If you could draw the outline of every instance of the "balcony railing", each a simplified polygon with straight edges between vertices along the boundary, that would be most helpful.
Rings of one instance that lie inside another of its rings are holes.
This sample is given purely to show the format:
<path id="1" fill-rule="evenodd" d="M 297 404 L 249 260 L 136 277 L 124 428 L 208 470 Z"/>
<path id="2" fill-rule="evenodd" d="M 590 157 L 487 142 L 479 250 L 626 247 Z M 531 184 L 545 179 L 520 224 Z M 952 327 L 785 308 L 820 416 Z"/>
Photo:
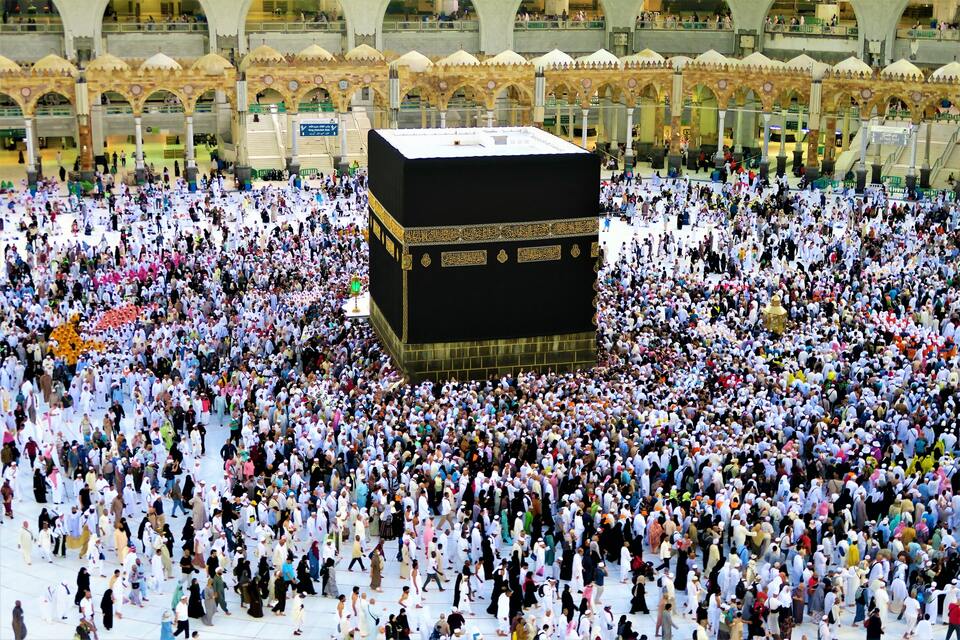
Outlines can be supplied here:
<path id="1" fill-rule="evenodd" d="M 347 24 L 343 21 L 263 21 L 259 22 L 246 22 L 245 29 L 247 33 L 262 32 L 287 33 L 318 32 L 345 33 Z"/>
<path id="2" fill-rule="evenodd" d="M 550 19 L 546 20 L 516 21 L 514 29 L 518 31 L 541 30 L 551 29 L 562 30 L 603 30 L 605 26 L 603 19 L 577 21 L 573 20 Z"/>
<path id="3" fill-rule="evenodd" d="M 446 20 L 414 21 L 394 21 L 388 20 L 383 23 L 383 32 L 406 32 L 410 31 L 417 32 L 457 31 L 466 32 L 474 32 L 479 31 L 479 21 L 475 20 L 448 21 Z"/>
<path id="4" fill-rule="evenodd" d="M 812 36 L 853 37 L 857 37 L 858 33 L 857 27 L 840 25 L 832 26 L 828 24 L 781 25 L 771 24 L 767 24 L 765 27 L 765 33 L 805 36 Z"/>
<path id="5" fill-rule="evenodd" d="M 645 30 L 666 30 L 670 31 L 679 30 L 729 31 L 732 31 L 732 25 L 729 26 L 722 21 L 719 24 L 715 21 L 706 21 L 698 22 L 666 19 L 668 20 L 641 20 L 637 22 L 637 28 Z"/>
<path id="6" fill-rule="evenodd" d="M 20 23 L 0 23 L 0 33 L 37 33 L 60 34 L 64 33 L 62 22 L 50 22 L 48 23 L 38 23 L 34 24 Z"/>
<path id="7" fill-rule="evenodd" d="M 145 33 L 155 32 L 159 33 L 172 32 L 193 32 L 206 33 L 210 27 L 204 22 L 114 22 L 107 21 L 103 23 L 102 28 L 104 33 Z"/>
<path id="8" fill-rule="evenodd" d="M 937 29 L 898 29 L 897 36 L 901 38 L 905 38 L 923 40 L 948 41 L 960 41 L 960 30 L 956 29 L 947 29 L 943 30 Z"/>

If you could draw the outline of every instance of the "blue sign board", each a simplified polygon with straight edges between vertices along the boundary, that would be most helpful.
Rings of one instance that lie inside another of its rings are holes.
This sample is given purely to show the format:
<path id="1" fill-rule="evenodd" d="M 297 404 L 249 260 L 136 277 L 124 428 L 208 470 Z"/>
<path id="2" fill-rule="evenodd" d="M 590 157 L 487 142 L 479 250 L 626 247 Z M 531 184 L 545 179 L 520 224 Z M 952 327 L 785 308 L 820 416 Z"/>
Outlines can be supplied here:
<path id="1" fill-rule="evenodd" d="M 339 127 L 336 119 L 317 120 L 301 121 L 299 124 L 299 135 L 302 137 L 324 137 L 337 136 Z"/>

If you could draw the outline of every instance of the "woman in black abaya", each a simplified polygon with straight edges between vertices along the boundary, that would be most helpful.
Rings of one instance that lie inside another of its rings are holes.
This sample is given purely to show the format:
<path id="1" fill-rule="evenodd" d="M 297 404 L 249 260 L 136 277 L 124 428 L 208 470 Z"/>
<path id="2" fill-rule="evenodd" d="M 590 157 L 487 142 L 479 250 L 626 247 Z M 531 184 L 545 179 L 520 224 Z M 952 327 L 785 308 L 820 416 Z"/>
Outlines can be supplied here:
<path id="1" fill-rule="evenodd" d="M 204 617 L 204 609 L 202 601 L 200 586 L 196 578 L 193 578 L 189 587 L 188 614 L 190 618 L 198 619 Z"/>

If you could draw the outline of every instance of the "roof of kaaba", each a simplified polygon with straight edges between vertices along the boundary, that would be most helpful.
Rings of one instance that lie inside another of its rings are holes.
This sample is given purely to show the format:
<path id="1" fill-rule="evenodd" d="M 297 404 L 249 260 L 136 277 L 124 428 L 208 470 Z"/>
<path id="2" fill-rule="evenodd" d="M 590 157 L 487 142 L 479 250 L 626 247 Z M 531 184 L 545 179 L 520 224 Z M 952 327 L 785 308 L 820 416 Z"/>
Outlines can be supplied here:
<path id="1" fill-rule="evenodd" d="M 560 154 L 589 153 L 584 149 L 551 134 L 533 127 L 504 127 L 500 128 L 408 129 L 382 129 L 378 131 L 383 138 L 407 159 L 555 155 Z"/>

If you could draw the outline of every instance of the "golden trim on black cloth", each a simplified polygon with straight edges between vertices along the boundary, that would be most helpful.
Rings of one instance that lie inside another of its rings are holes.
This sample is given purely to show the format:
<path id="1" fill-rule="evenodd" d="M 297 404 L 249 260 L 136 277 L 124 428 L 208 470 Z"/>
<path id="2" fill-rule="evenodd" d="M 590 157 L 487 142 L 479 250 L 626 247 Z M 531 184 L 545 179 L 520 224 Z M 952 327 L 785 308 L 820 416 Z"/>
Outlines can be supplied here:
<path id="1" fill-rule="evenodd" d="M 595 217 L 550 220 L 539 222 L 529 222 L 404 228 L 383 207 L 373 194 L 368 194 L 370 212 L 400 244 L 408 247 L 413 246 L 463 244 L 472 244 L 499 241 L 523 241 L 553 238 L 576 237 L 587 235 L 595 235 L 599 233 L 599 220 Z"/>

